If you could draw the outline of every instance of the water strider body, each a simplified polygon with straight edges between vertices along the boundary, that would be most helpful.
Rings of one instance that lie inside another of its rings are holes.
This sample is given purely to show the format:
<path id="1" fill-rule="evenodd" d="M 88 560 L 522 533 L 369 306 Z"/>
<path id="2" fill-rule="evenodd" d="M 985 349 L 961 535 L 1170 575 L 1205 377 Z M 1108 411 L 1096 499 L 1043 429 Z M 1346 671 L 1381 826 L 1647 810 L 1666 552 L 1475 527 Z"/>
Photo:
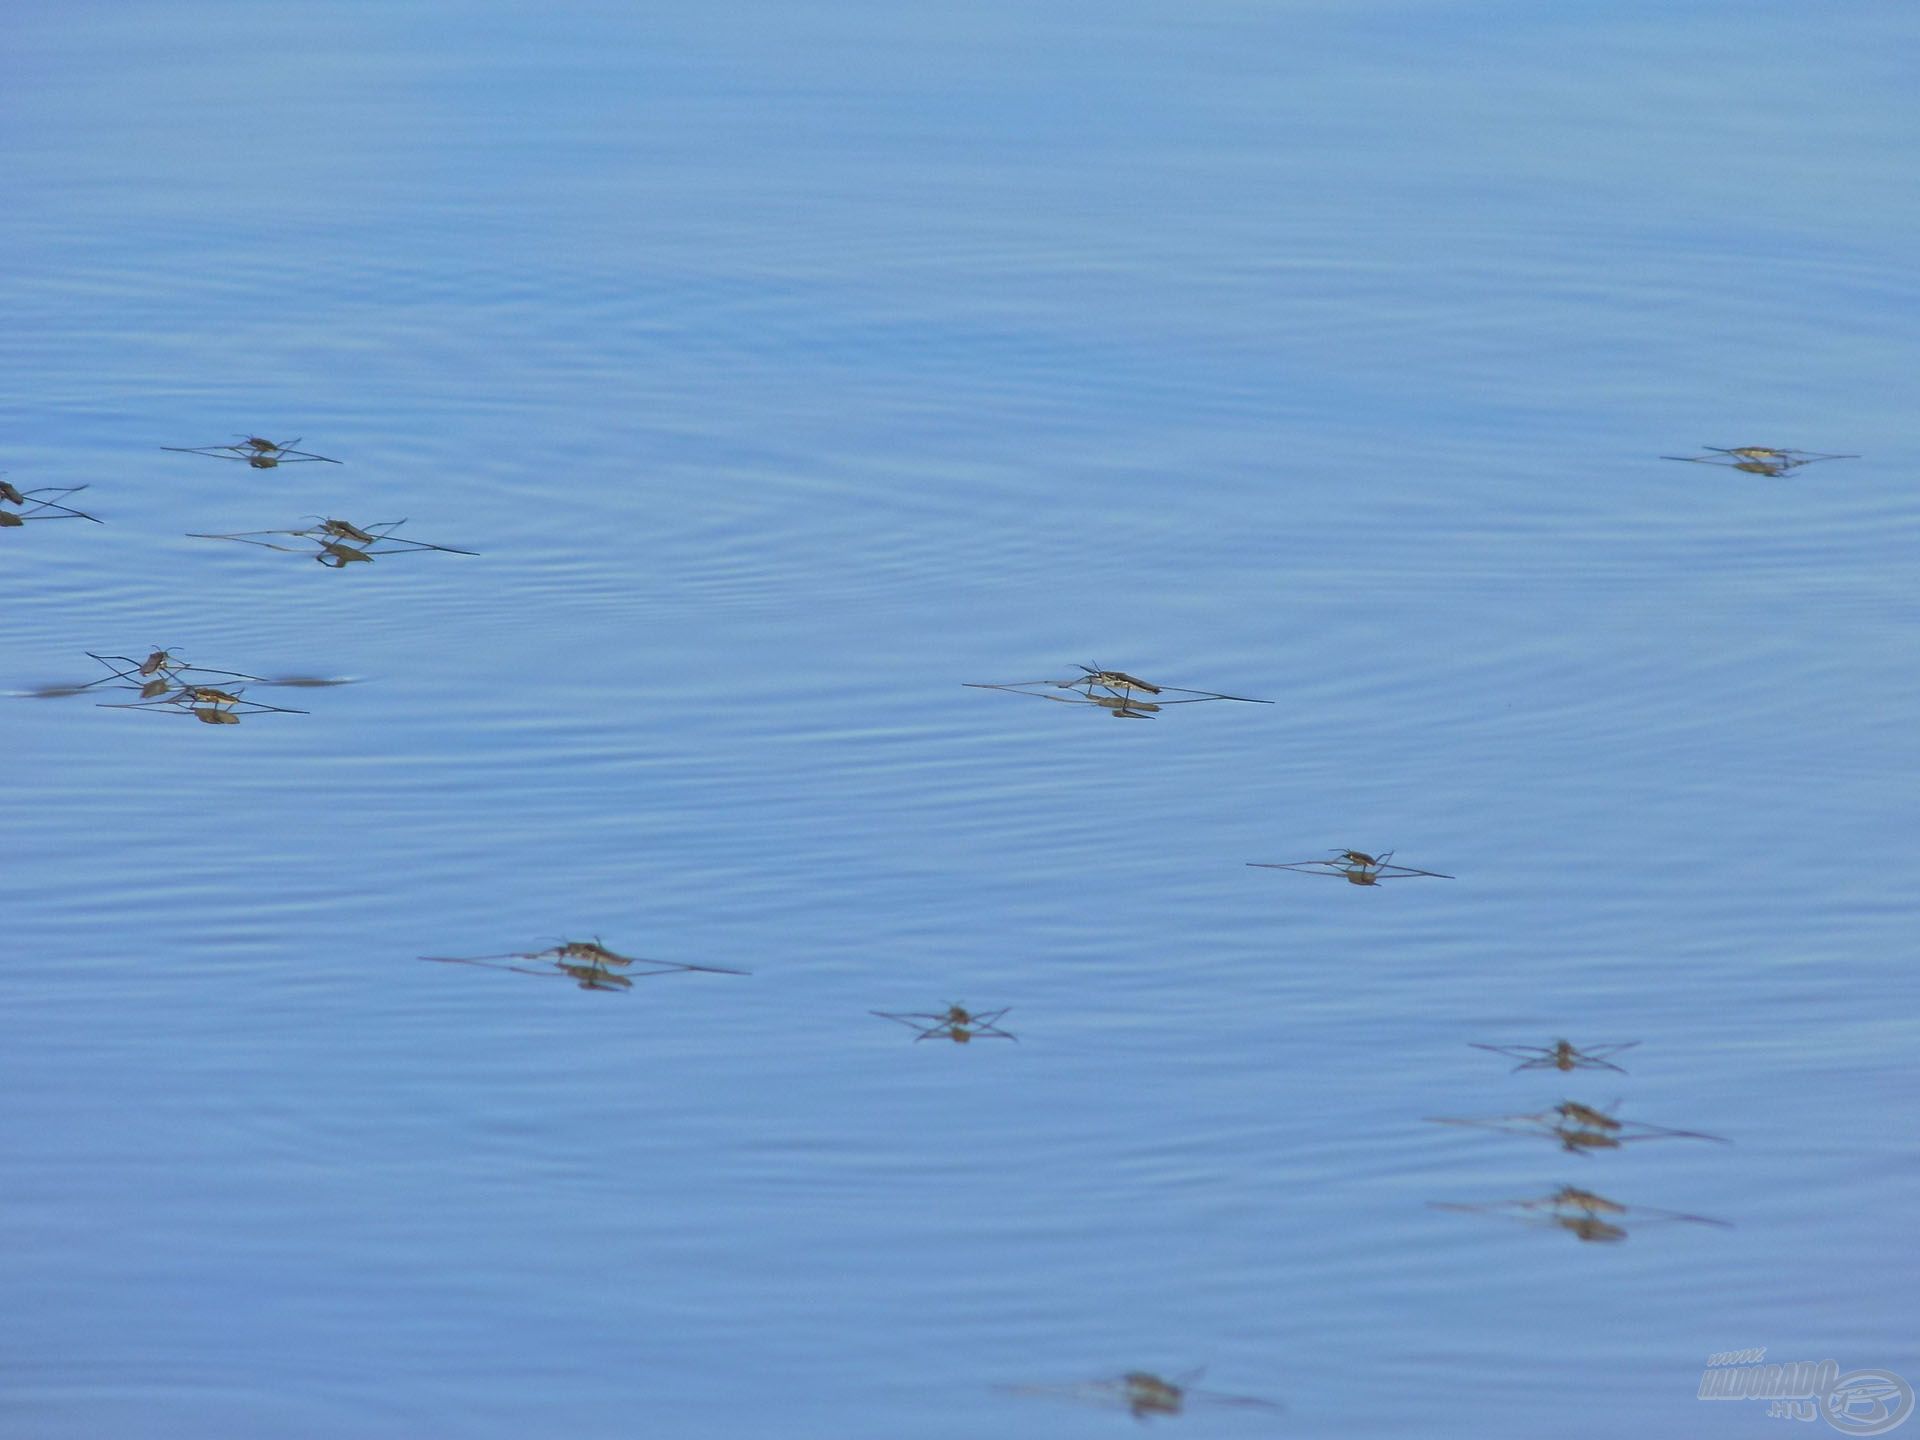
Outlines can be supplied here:
<path id="1" fill-rule="evenodd" d="M 747 971 L 727 967 L 626 956 L 609 949 L 598 941 L 564 940 L 545 949 L 529 952 L 513 952 L 475 957 L 421 956 L 422 960 L 500 969 L 542 976 L 566 975 L 583 982 L 580 988 L 623 989 L 631 985 L 630 977 L 613 973 L 616 968 L 624 970 L 637 966 L 647 967 L 631 972 L 637 979 L 682 971 L 747 976 Z M 532 969 L 506 961 L 547 962 L 552 968 Z M 593 985 L 583 983 L 591 977 L 587 971 L 606 978 L 607 984 Z"/>
<path id="2" fill-rule="evenodd" d="M 1000 690 L 1068 704 L 1090 705 L 1104 708 L 1116 718 L 1149 718 L 1166 706 L 1221 701 L 1267 704 L 1274 702 L 1216 692 L 1153 684 L 1127 672 L 1079 664 L 1079 677 L 1003 683 L 966 682 L 964 688 Z M 1050 689 L 1072 691 L 1070 696 L 1049 694 Z M 1151 701 L 1139 699 L 1143 694 L 1161 698 Z"/>
<path id="3" fill-rule="evenodd" d="M 369 563 L 376 557 L 424 551 L 431 551 L 472 556 L 478 552 L 399 536 L 392 533 L 407 521 L 382 522 L 366 528 L 336 517 L 311 517 L 318 522 L 305 527 L 229 533 L 189 532 L 189 537 L 230 541 L 286 553 L 308 555 L 327 568 L 342 569 L 357 563 Z M 313 551 L 263 538 L 271 536 L 311 541 L 316 547 Z"/>
<path id="4" fill-rule="evenodd" d="M 1126 1410 L 1136 1420 L 1183 1415 L 1190 1406 L 1250 1409 L 1278 1413 L 1286 1409 L 1281 1403 L 1258 1397 L 1226 1394 L 1195 1388 L 1202 1371 L 1194 1371 L 1174 1381 L 1145 1370 L 1131 1370 L 1116 1376 L 1067 1384 L 1006 1386 L 1005 1393 L 1067 1400 L 1089 1405 Z"/>
<path id="5" fill-rule="evenodd" d="M 1551 1047 L 1540 1047 L 1469 1042 L 1470 1046 L 1521 1060 L 1512 1070 L 1516 1072 L 1527 1069 L 1550 1068 L 1566 1073 L 1576 1069 L 1603 1069 L 1625 1074 L 1625 1069 L 1611 1062 L 1611 1057 L 1637 1045 L 1638 1041 L 1600 1043 L 1582 1051 L 1564 1039 L 1556 1039 Z"/>
<path id="6" fill-rule="evenodd" d="M 976 1038 L 1004 1038 L 1017 1041 L 1017 1036 L 1004 1030 L 997 1023 L 1011 1008 L 1005 1007 L 988 1012 L 974 1013 L 957 1003 L 950 1003 L 945 1011 L 937 1013 L 871 1011 L 873 1015 L 904 1025 L 916 1031 L 916 1043 L 925 1039 L 945 1038 L 964 1045 Z"/>
<path id="7" fill-rule="evenodd" d="M 343 463 L 338 460 L 311 452 L 302 452 L 292 447 L 300 443 L 300 437 L 284 444 L 256 436 L 247 436 L 232 444 L 191 447 L 161 446 L 162 450 L 177 453 L 190 453 L 221 459 L 241 461 L 256 469 L 273 469 L 283 464 L 306 463 Z"/>
<path id="8" fill-rule="evenodd" d="M 1715 465 L 1776 478 L 1802 466 L 1817 462 L 1861 457 L 1857 455 L 1810 452 L 1775 447 L 1757 446 L 1726 447 L 1704 446 L 1709 454 L 1697 456 L 1663 456 L 1659 458 L 1680 462 Z"/>
<path id="9" fill-rule="evenodd" d="M 1354 885 L 1371 886 L 1383 880 L 1421 877 L 1453 879 L 1452 875 L 1390 863 L 1394 852 L 1390 850 L 1377 856 L 1351 849 L 1335 848 L 1332 859 L 1318 859 L 1295 862 L 1246 862 L 1250 868 L 1266 868 L 1342 878 Z"/>

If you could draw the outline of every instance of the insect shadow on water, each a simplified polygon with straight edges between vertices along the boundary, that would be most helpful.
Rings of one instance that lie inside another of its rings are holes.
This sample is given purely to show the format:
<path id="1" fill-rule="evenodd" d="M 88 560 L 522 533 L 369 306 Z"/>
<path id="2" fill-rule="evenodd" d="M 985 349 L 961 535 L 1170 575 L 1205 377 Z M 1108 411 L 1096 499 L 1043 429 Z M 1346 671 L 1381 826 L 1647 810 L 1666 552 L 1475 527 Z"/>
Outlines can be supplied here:
<path id="1" fill-rule="evenodd" d="M 1555 1140 L 1567 1153 L 1586 1154 L 1599 1149 L 1616 1149 L 1626 1144 L 1647 1140 L 1685 1138 L 1731 1144 L 1725 1137 L 1615 1118 L 1610 1111 L 1566 1100 L 1548 1110 L 1536 1113 L 1487 1117 L 1425 1117 L 1431 1123 L 1486 1129 L 1501 1133 L 1534 1136 Z"/>
<path id="2" fill-rule="evenodd" d="M 1695 1214 L 1622 1204 L 1590 1191 L 1564 1185 L 1550 1195 L 1536 1198 L 1471 1204 L 1429 1202 L 1432 1208 L 1455 1212 L 1486 1214 L 1538 1227 L 1555 1227 L 1567 1230 L 1581 1241 L 1617 1242 L 1628 1237 L 1624 1226 L 1602 1216 L 1613 1216 L 1635 1224 L 1692 1223 L 1732 1229 L 1731 1222 Z"/>
<path id="3" fill-rule="evenodd" d="M 1624 1068 L 1611 1062 L 1613 1057 L 1638 1045 L 1640 1041 L 1616 1042 L 1596 1044 L 1583 1052 L 1564 1039 L 1556 1039 L 1551 1047 L 1541 1047 L 1468 1042 L 1471 1047 L 1521 1060 L 1510 1073 L 1530 1069 L 1554 1069 L 1565 1072 L 1577 1069 L 1603 1069 L 1625 1074 Z"/>
<path id="4" fill-rule="evenodd" d="M 1763 446 L 1721 447 L 1704 446 L 1708 454 L 1697 456 L 1663 456 L 1659 458 L 1680 462 L 1708 464 L 1777 477 L 1801 466 L 1822 461 L 1856 458 L 1861 456 L 1846 454 L 1829 454 Z"/>
<path id="5" fill-rule="evenodd" d="M 543 950 L 472 957 L 421 956 L 421 960 L 497 969 L 549 978 L 573 979 L 582 989 L 619 990 L 630 988 L 633 979 L 682 972 L 747 975 L 752 972 L 733 968 L 628 956 L 608 949 L 597 938 L 592 941 L 562 941 Z"/>
<path id="6" fill-rule="evenodd" d="M 1182 1415 L 1189 1406 L 1246 1409 L 1277 1413 L 1284 1411 L 1284 1404 L 1258 1397 L 1227 1394 L 1194 1388 L 1203 1371 L 1194 1370 L 1173 1381 L 1141 1369 L 1111 1377 L 1064 1384 L 1024 1384 L 999 1387 L 1004 1393 L 1064 1400 L 1105 1408 L 1125 1410 L 1138 1420 Z"/>
<path id="7" fill-rule="evenodd" d="M 1016 1041 L 1018 1037 L 1000 1027 L 997 1022 L 1010 1011 L 1010 1007 L 979 1013 L 970 1012 L 958 1003 L 951 1003 L 943 1013 L 870 1011 L 873 1015 L 904 1025 L 916 1031 L 915 1043 L 929 1039 L 945 1038 L 964 1045 L 977 1038 L 1004 1038 Z"/>
<path id="8" fill-rule="evenodd" d="M 10 482 L 0 479 L 0 528 L 19 528 L 27 522 L 59 518 L 78 518 L 102 524 L 97 516 L 60 503 L 64 498 L 90 487 L 85 485 L 62 487 L 44 487 L 24 492 Z M 9 504 L 19 508 L 10 511 L 3 506 Z"/>
<path id="9" fill-rule="evenodd" d="M 344 463 L 331 457 L 294 449 L 300 442 L 300 436 L 284 444 L 256 436 L 245 436 L 230 444 L 189 447 L 161 446 L 163 450 L 175 453 L 190 453 L 219 459 L 245 462 L 253 468 L 272 469 L 282 464 L 305 463 Z"/>
<path id="10" fill-rule="evenodd" d="M 1155 685 L 1124 672 L 1080 665 L 1081 676 L 1066 679 L 986 684 L 965 681 L 964 688 L 979 688 L 1026 695 L 1063 704 L 1090 705 L 1105 709 L 1116 718 L 1149 718 L 1167 706 L 1227 701 L 1242 703 L 1272 704 L 1276 702 L 1210 691 Z M 1048 693 L 1054 690 L 1068 691 L 1066 695 Z"/>
<path id="11" fill-rule="evenodd" d="M 342 569 L 353 563 L 371 563 L 376 557 L 426 551 L 473 556 L 478 552 L 396 536 L 392 532 L 407 522 L 403 519 L 364 528 L 338 518 L 312 517 L 318 523 L 304 528 L 216 534 L 189 532 L 188 538 L 205 538 L 247 544 L 280 552 L 307 555 L 328 568 Z M 313 541 L 315 549 L 281 544 L 258 537 L 279 536 Z"/>
<path id="12" fill-rule="evenodd" d="M 1270 868 L 1306 874 L 1341 878 L 1355 885 L 1374 885 L 1384 880 L 1423 877 L 1452 879 L 1456 876 L 1391 863 L 1394 852 L 1389 850 L 1377 856 L 1349 849 L 1335 849 L 1330 859 L 1289 862 L 1246 862 L 1250 868 Z"/>

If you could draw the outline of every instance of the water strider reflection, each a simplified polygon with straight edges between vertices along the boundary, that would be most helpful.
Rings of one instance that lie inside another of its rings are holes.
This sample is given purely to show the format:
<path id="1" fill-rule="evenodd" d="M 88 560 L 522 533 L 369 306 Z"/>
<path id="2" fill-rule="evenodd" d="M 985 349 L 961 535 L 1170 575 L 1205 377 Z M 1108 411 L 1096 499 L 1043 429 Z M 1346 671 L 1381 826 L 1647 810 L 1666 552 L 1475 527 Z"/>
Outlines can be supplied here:
<path id="1" fill-rule="evenodd" d="M 1393 851 L 1386 851 L 1377 856 L 1349 849 L 1335 849 L 1334 858 L 1293 862 L 1246 862 L 1250 868 L 1266 868 L 1342 878 L 1355 885 L 1375 885 L 1384 880 L 1420 877 L 1441 878 L 1457 878 L 1451 875 L 1391 863 Z"/>
<path id="2" fill-rule="evenodd" d="M 1609 1111 L 1566 1100 L 1548 1110 L 1536 1113 L 1482 1117 L 1425 1117 L 1431 1123 L 1486 1129 L 1507 1134 L 1537 1136 L 1554 1140 L 1567 1152 L 1584 1154 L 1597 1149 L 1613 1149 L 1642 1140 L 1688 1138 L 1731 1144 L 1725 1137 L 1616 1118 Z"/>
<path id="3" fill-rule="evenodd" d="M 1626 1219 L 1635 1224 L 1691 1223 L 1731 1229 L 1731 1222 L 1695 1214 L 1624 1204 L 1579 1187 L 1563 1186 L 1544 1197 L 1477 1203 L 1429 1202 L 1432 1208 L 1456 1212 L 1486 1214 L 1533 1226 L 1565 1229 L 1582 1241 L 1618 1242 L 1628 1236 L 1624 1226 L 1602 1216 Z"/>

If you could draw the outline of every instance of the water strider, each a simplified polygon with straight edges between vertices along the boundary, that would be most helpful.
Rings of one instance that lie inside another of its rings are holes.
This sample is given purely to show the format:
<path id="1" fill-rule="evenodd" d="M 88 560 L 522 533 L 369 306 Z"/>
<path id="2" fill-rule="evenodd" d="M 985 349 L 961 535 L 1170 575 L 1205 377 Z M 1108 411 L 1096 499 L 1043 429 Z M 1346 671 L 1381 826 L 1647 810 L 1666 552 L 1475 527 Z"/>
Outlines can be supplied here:
<path id="1" fill-rule="evenodd" d="M 608 949 L 596 939 L 592 941 L 565 940 L 541 950 L 469 957 L 420 956 L 425 961 L 471 965 L 550 977 L 562 975 L 581 981 L 581 988 L 599 989 L 626 988 L 631 982 L 628 974 L 615 974 L 616 968 L 638 978 L 681 972 L 748 975 L 748 971 L 726 967 L 628 956 Z M 511 961 L 547 962 L 553 969 L 531 969 Z M 598 977 L 608 980 L 608 984 L 588 983 Z"/>
<path id="2" fill-rule="evenodd" d="M 1620 1066 L 1612 1063 L 1610 1058 L 1637 1045 L 1639 1041 L 1600 1043 L 1582 1051 L 1563 1039 L 1556 1039 L 1552 1047 L 1540 1047 L 1469 1042 L 1470 1046 L 1521 1060 L 1512 1073 L 1527 1069 L 1551 1068 L 1564 1072 L 1580 1069 L 1604 1069 L 1620 1073 L 1628 1073 Z"/>
<path id="3" fill-rule="evenodd" d="M 189 538 L 206 538 L 247 544 L 280 552 L 307 555 L 328 568 L 340 569 L 354 563 L 368 563 L 380 556 L 429 551 L 473 556 L 477 552 L 395 535 L 391 532 L 407 522 L 403 519 L 364 528 L 339 518 L 313 517 L 318 523 L 306 527 L 243 532 L 219 533 L 189 532 Z M 317 546 L 312 551 L 258 537 L 276 536 L 310 540 Z"/>
<path id="4" fill-rule="evenodd" d="M 989 1012 L 973 1013 L 956 1003 L 950 1003 L 945 1012 L 937 1013 L 871 1011 L 873 1015 L 902 1024 L 917 1031 L 916 1042 L 932 1038 L 947 1038 L 963 1045 L 975 1038 L 1004 1038 L 1017 1041 L 1017 1037 L 996 1024 L 1011 1008 L 1005 1007 Z"/>
<path id="5" fill-rule="evenodd" d="M 305 463 L 344 463 L 336 459 L 311 452 L 305 452 L 292 448 L 300 443 L 300 436 L 284 444 L 256 436 L 247 436 L 232 444 L 191 447 L 161 446 L 162 450 L 177 453 L 191 453 L 219 459 L 242 461 L 253 468 L 266 469 L 276 468 L 282 464 Z"/>
<path id="6" fill-rule="evenodd" d="M 1182 1415 L 1189 1406 L 1254 1409 L 1278 1414 L 1286 1408 L 1281 1403 L 1258 1397 L 1227 1394 L 1194 1388 L 1203 1371 L 1195 1370 L 1174 1381 L 1144 1370 L 1132 1370 L 1113 1377 L 1063 1384 L 1028 1384 L 1000 1387 L 1008 1394 L 1062 1399 L 1100 1407 L 1124 1409 L 1137 1420 Z"/>
<path id="7" fill-rule="evenodd" d="M 1824 461 L 1862 457 L 1849 454 L 1830 454 L 1761 446 L 1721 447 L 1705 446 L 1706 456 L 1660 456 L 1667 460 L 1714 465 L 1740 470 L 1744 472 L 1778 477 L 1804 465 Z"/>
<path id="8" fill-rule="evenodd" d="M 1246 862 L 1250 868 L 1266 868 L 1342 878 L 1355 885 L 1374 885 L 1383 880 L 1420 877 L 1457 879 L 1452 875 L 1391 863 L 1393 851 L 1386 851 L 1377 856 L 1354 850 L 1337 848 L 1332 853 L 1335 858 L 1292 862 Z"/>
<path id="9" fill-rule="evenodd" d="M 1080 677 L 1004 683 L 965 682 L 963 687 L 999 690 L 1070 704 L 1094 705 L 1107 710 L 1117 718 L 1148 718 L 1165 706 L 1226 701 L 1242 703 L 1271 704 L 1275 702 L 1217 692 L 1153 684 L 1123 671 L 1079 665 Z M 1141 700 L 1141 695 L 1158 697 L 1177 695 L 1189 698 Z M 1068 690 L 1071 695 L 1049 695 L 1048 690 Z"/>

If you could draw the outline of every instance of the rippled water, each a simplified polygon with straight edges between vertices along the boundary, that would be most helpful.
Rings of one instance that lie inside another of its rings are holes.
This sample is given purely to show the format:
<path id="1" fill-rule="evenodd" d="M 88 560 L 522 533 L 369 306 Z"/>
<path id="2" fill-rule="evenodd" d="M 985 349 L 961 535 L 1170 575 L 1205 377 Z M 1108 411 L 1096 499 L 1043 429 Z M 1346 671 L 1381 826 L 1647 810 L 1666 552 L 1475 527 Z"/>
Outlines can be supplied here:
<path id="1" fill-rule="evenodd" d="M 1115 1435 L 1126 1415 L 1003 1391 L 1149 1369 L 1288 1403 L 1287 1416 L 1195 1408 L 1181 1434 L 1604 1436 L 1765 1433 L 1765 1404 L 1694 1399 L 1708 1353 L 1737 1348 L 1920 1376 L 1914 1319 L 1917 652 L 1911 63 L 1910 6 L 1463 8 L 1421 3 L 889 7 L 26 4 L 10 17 L 0 467 L 18 485 L 75 485 L 101 519 L 0 531 L 7 756 L 0 1086 L 10 1162 L 0 1192 L 0 1434 L 25 1436 Z M 216 728 L 29 694 L 98 675 L 87 657 L 171 646 L 201 665 L 353 683 L 254 693 L 310 712 Z M 754 971 L 642 979 L 627 995 L 418 961 L 597 935 L 615 948 Z M 1188 706 L 1145 724 L 960 686 L 1060 674 L 1083 662 L 1279 702 Z M 1426 1206 L 1542 1194 L 1563 1183 L 1737 1224 L 1650 1227 L 1611 1247 Z M 1535 1111 L 1568 1097 L 1735 1142 L 1661 1142 L 1588 1158 L 1422 1118 Z M 484 553 L 398 557 L 344 571 L 185 534 L 297 525 L 317 511 Z M 1640 1039 L 1625 1075 L 1513 1073 L 1467 1042 L 1549 1043 Z M 1338 844 L 1460 876 L 1368 888 L 1249 868 Z M 921 1044 L 868 1011 L 1009 1007 L 1017 1044 Z M 1777 479 L 1659 461 L 1706 443 L 1860 452 Z M 159 451 L 240 432 L 290 439 L 348 463 L 267 471 Z"/>

